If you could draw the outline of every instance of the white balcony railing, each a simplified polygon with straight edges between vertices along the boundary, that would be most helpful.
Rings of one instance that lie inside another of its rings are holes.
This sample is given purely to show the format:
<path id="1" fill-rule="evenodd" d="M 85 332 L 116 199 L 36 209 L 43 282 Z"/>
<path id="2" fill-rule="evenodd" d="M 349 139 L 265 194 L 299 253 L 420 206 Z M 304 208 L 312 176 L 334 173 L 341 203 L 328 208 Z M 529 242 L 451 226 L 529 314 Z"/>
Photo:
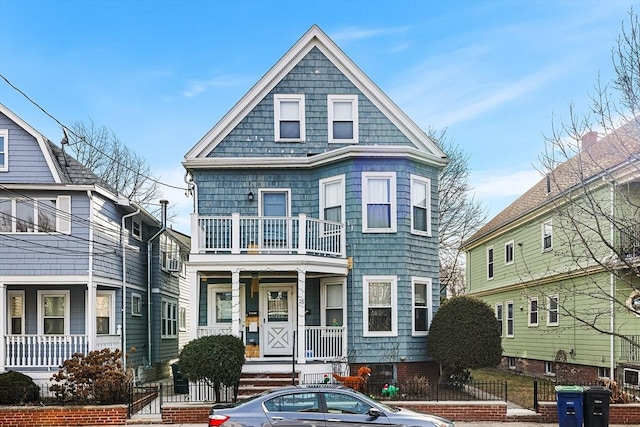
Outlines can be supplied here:
<path id="1" fill-rule="evenodd" d="M 223 335 L 228 335 L 232 333 L 232 329 L 230 325 L 228 326 L 198 326 L 197 331 L 197 338 L 208 336 Z"/>
<path id="2" fill-rule="evenodd" d="M 5 369 L 18 368 L 33 368 L 37 367 L 56 368 L 75 353 L 89 353 L 88 335 L 5 335 L 4 339 Z M 119 335 L 102 335 L 96 340 L 95 350 L 100 350 L 107 347 L 113 349 L 121 347 Z"/>
<path id="3" fill-rule="evenodd" d="M 229 253 L 236 254 L 287 253 L 306 254 L 336 257 L 345 257 L 345 228 L 343 223 L 308 218 L 304 213 L 296 217 L 247 217 L 236 214 L 229 216 L 200 216 L 193 214 L 192 219 L 192 230 L 198 230 L 192 237 L 192 251 L 200 253 Z"/>

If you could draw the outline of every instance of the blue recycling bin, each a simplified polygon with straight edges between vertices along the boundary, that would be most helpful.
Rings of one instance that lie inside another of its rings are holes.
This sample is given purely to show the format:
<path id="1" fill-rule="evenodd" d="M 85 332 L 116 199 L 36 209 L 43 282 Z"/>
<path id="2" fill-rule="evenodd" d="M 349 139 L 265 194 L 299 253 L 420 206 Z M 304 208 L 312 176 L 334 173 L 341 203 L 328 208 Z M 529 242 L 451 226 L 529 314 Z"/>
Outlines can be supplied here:
<path id="1" fill-rule="evenodd" d="M 579 386 L 555 386 L 559 427 L 583 427 L 583 388 Z"/>

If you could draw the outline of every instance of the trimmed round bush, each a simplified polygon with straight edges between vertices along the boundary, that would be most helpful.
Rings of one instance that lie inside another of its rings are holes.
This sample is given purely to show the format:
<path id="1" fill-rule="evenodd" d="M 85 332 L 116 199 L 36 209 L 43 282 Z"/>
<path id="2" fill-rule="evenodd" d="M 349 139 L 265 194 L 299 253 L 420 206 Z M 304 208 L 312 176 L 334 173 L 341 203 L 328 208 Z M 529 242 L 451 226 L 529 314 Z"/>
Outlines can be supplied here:
<path id="1" fill-rule="evenodd" d="M 31 377 L 16 371 L 10 371 L 5 373 L 0 374 L 0 404 L 7 405 L 14 405 L 40 401 L 40 387 L 35 384 Z"/>

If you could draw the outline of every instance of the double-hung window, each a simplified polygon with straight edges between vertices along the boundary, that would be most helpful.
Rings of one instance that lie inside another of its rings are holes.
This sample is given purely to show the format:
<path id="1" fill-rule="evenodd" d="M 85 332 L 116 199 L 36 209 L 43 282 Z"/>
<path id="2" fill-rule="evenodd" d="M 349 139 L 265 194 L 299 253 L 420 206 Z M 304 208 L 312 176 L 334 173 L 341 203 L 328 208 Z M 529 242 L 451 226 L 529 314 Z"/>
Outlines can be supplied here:
<path id="1" fill-rule="evenodd" d="M 12 335 L 17 335 L 24 334 L 24 291 L 7 291 L 8 305 L 8 332 Z"/>
<path id="2" fill-rule="evenodd" d="M 344 281 L 331 281 L 327 280 L 322 282 L 322 290 L 321 303 L 323 308 L 321 321 L 323 325 L 330 326 L 342 326 L 344 323 Z"/>
<path id="3" fill-rule="evenodd" d="M 514 337 L 514 303 L 512 302 L 507 302 L 507 329 L 506 336 L 509 337 Z"/>
<path id="4" fill-rule="evenodd" d="M 9 160 L 8 153 L 8 129 L 0 129 L 0 172 L 4 172 L 8 171 L 8 158 Z"/>
<path id="5" fill-rule="evenodd" d="M 538 326 L 538 298 L 536 297 L 531 297 L 529 300 L 529 305 L 528 312 L 529 316 L 528 321 L 528 326 Z"/>
<path id="6" fill-rule="evenodd" d="M 138 240 L 142 240 L 142 223 L 139 219 L 133 218 L 132 219 L 132 224 L 131 233 L 134 238 Z"/>
<path id="7" fill-rule="evenodd" d="M 274 115 L 275 141 L 288 142 L 300 142 L 305 140 L 305 100 L 304 95 L 292 94 L 276 94 L 274 97 Z"/>
<path id="8" fill-rule="evenodd" d="M 160 236 L 160 258 L 161 268 L 166 271 L 171 272 L 178 272 L 180 268 L 180 259 L 179 246 L 176 241 L 165 234 Z"/>
<path id="9" fill-rule="evenodd" d="M 344 222 L 345 188 L 345 176 L 343 175 L 323 179 L 319 181 L 320 190 L 320 219 L 328 221 L 339 222 Z"/>
<path id="10" fill-rule="evenodd" d="M 131 312 L 132 316 L 142 316 L 142 297 L 140 294 L 136 293 L 132 293 L 131 296 Z"/>
<path id="11" fill-rule="evenodd" d="M 426 235 L 430 235 L 431 231 L 430 192 L 430 179 L 413 175 L 412 174 L 411 179 L 411 232 L 415 234 Z"/>
<path id="12" fill-rule="evenodd" d="M 548 297 L 547 302 L 547 308 L 548 312 L 547 319 L 547 326 L 557 326 L 559 323 L 559 314 L 558 295 L 553 295 Z"/>
<path id="13" fill-rule="evenodd" d="M 412 336 L 423 336 L 427 334 L 431 318 L 431 312 L 430 308 L 432 299 L 431 279 L 427 278 L 412 277 L 413 297 L 412 301 L 413 311 L 413 320 Z"/>
<path id="14" fill-rule="evenodd" d="M 363 172 L 362 177 L 362 204 L 363 232 L 397 232 L 396 180 L 396 176 L 395 172 Z"/>
<path id="15" fill-rule="evenodd" d="M 513 264 L 514 260 L 514 243 L 515 242 L 511 241 L 505 244 L 505 265 Z"/>
<path id="16" fill-rule="evenodd" d="M 177 302 L 163 299 L 161 301 L 161 338 L 176 338 L 178 333 L 178 322 L 177 315 L 178 307 Z"/>
<path id="17" fill-rule="evenodd" d="M 69 320 L 70 316 L 69 297 L 69 291 L 53 291 L 38 291 L 38 333 L 48 335 L 64 335 L 69 334 Z"/>
<path id="18" fill-rule="evenodd" d="M 112 291 L 98 291 L 96 294 L 96 333 L 100 335 L 115 334 L 115 293 Z"/>
<path id="19" fill-rule="evenodd" d="M 341 143 L 354 143 L 358 142 L 358 99 L 357 95 L 328 95 L 328 118 L 329 127 L 328 132 L 329 138 L 329 142 Z"/>
<path id="20" fill-rule="evenodd" d="M 553 247 L 553 243 L 552 239 L 553 235 L 553 230 L 552 223 L 553 222 L 549 221 L 542 224 L 542 251 L 550 251 Z"/>
<path id="21" fill-rule="evenodd" d="M 501 303 L 496 303 L 495 308 L 496 320 L 497 320 L 501 338 L 503 335 L 504 328 L 503 323 L 503 314 L 504 316 L 503 309 L 503 304 Z"/>
<path id="22" fill-rule="evenodd" d="M 363 316 L 364 336 L 397 336 L 397 276 L 364 276 L 363 279 Z"/>
<path id="23" fill-rule="evenodd" d="M 55 198 L 30 198 L 0 199 L 0 232 L 9 233 L 49 233 L 51 232 L 70 233 L 71 221 L 70 222 L 71 204 L 71 200 L 70 196 L 59 196 Z"/>
<path id="24" fill-rule="evenodd" d="M 494 251 L 493 247 L 489 247 L 488 249 L 487 247 L 487 279 L 493 279 L 494 275 Z"/>

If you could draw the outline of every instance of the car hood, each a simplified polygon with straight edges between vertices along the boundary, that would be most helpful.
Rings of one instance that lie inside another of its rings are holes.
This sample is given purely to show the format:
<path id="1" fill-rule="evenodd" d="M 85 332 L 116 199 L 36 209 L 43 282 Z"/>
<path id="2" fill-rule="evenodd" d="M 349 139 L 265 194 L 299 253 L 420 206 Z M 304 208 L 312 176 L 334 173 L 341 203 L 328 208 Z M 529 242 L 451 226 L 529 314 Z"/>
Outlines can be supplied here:
<path id="1" fill-rule="evenodd" d="M 414 411 L 409 409 L 403 408 L 398 407 L 396 412 L 393 412 L 390 417 L 396 416 L 401 416 L 405 418 L 410 418 L 423 419 L 428 418 L 434 422 L 444 423 L 452 424 L 452 421 L 438 416 L 427 413 Z"/>

